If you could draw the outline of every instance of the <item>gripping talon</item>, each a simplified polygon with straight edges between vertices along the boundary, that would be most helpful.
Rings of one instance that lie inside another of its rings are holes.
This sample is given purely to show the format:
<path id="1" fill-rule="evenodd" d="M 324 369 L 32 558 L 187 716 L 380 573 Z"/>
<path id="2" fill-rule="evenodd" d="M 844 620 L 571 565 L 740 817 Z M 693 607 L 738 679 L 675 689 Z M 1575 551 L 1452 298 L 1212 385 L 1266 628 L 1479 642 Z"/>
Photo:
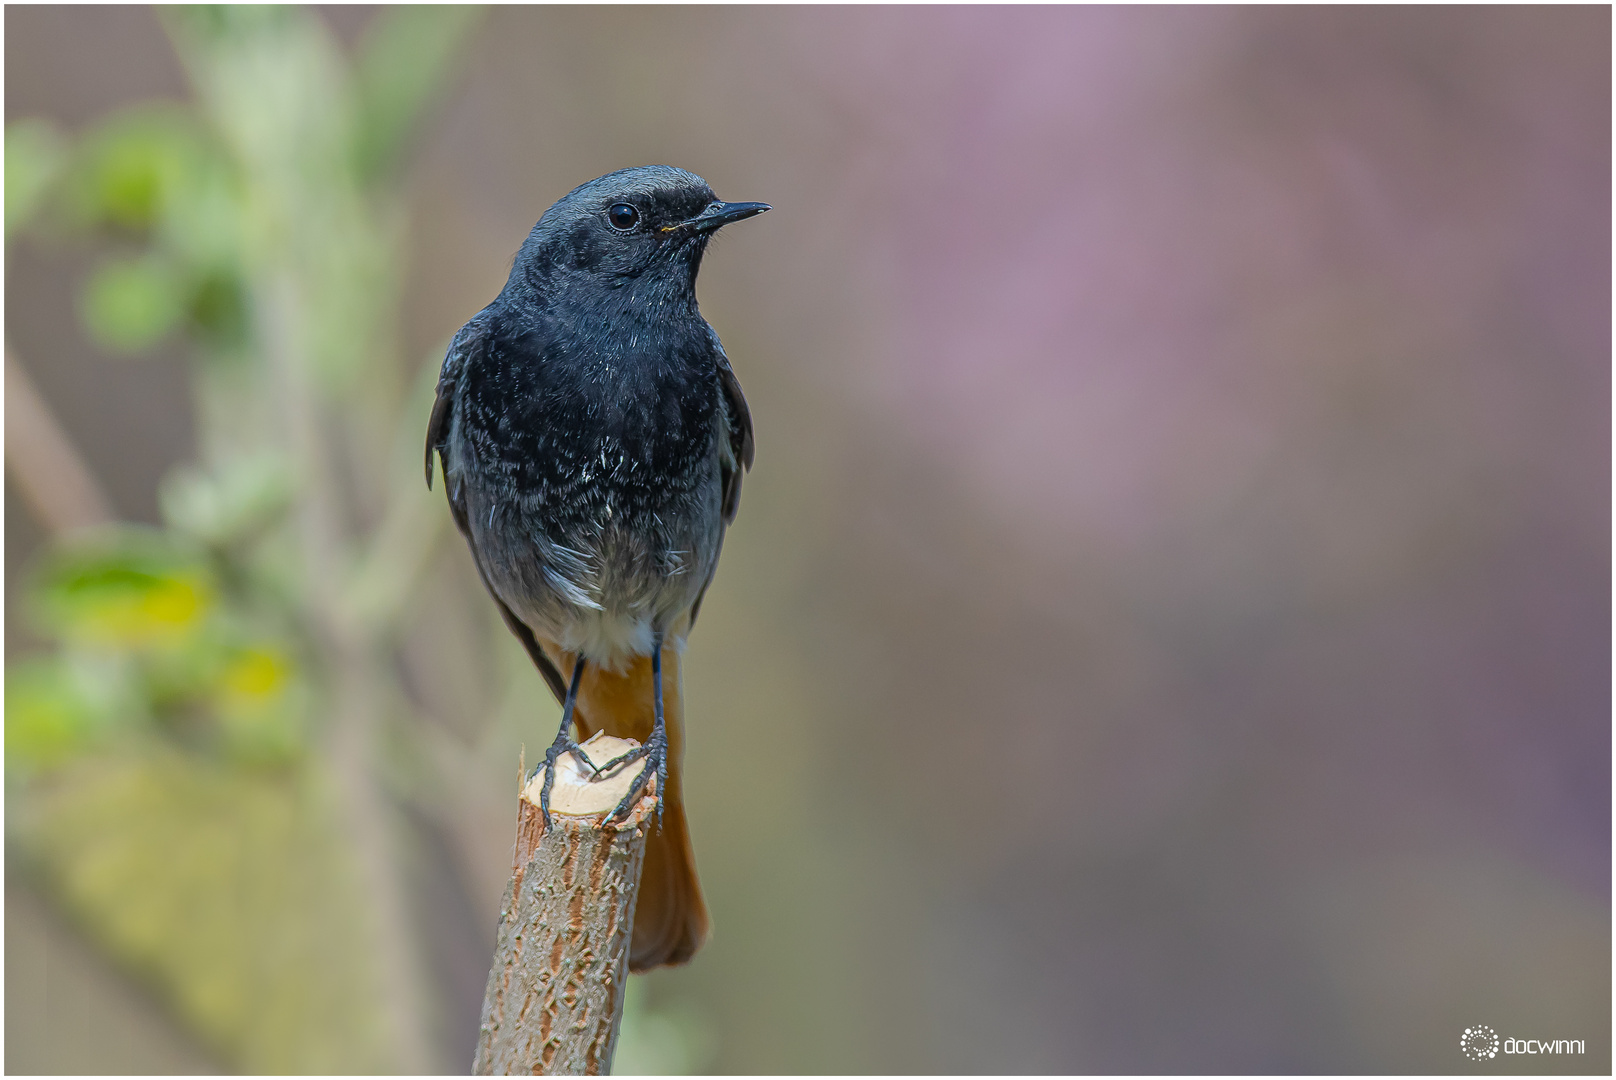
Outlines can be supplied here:
<path id="1" fill-rule="evenodd" d="M 552 823 L 549 808 L 549 801 L 555 778 L 556 763 L 563 754 L 571 753 L 580 766 L 591 771 L 593 781 L 599 773 L 582 749 L 571 737 L 572 719 L 585 662 L 581 653 L 576 659 L 572 678 L 564 704 L 562 721 L 556 738 L 544 755 L 545 778 L 540 792 L 539 807 L 543 829 L 548 831 Z"/>
<path id="2" fill-rule="evenodd" d="M 610 779 L 617 769 L 624 764 L 646 756 L 650 753 L 649 746 L 639 746 L 620 755 L 595 769 L 595 774 L 591 779 L 591 783 L 606 779 Z"/>
<path id="3" fill-rule="evenodd" d="M 623 765 L 643 758 L 646 762 L 630 786 L 628 791 L 606 820 L 616 822 L 625 819 L 644 792 L 654 770 L 658 783 L 658 794 L 656 824 L 660 828 L 663 800 L 667 779 L 667 741 L 662 694 L 661 657 L 663 638 L 659 631 L 654 638 L 652 657 L 654 724 L 650 737 L 645 744 L 619 756 L 597 770 L 597 777 L 604 778 Z"/>
<path id="4" fill-rule="evenodd" d="M 665 773 L 665 764 L 659 759 L 663 756 L 658 754 L 658 760 L 648 760 L 631 785 L 627 793 L 606 819 L 614 823 L 626 819 L 633 807 L 643 795 L 653 769 L 657 772 L 659 779 L 659 793 L 661 790 L 660 779 Z M 631 753 L 648 758 L 652 757 L 651 747 L 642 747 Z M 661 800 L 658 799 L 658 822 L 660 825 Z"/>

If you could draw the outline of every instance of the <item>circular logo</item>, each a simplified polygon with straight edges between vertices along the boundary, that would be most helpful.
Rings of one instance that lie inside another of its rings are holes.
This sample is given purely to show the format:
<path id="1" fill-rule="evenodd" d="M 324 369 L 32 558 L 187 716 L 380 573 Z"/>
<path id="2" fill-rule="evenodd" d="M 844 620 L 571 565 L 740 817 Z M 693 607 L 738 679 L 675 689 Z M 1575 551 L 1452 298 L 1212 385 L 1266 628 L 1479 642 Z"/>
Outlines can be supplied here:
<path id="1" fill-rule="evenodd" d="M 1490 1026 L 1481 1025 L 1465 1028 L 1461 1036 L 1460 1045 L 1461 1051 L 1470 1059 L 1476 1061 L 1491 1059 L 1497 1056 L 1499 1048 L 1499 1040 L 1495 1031 Z"/>

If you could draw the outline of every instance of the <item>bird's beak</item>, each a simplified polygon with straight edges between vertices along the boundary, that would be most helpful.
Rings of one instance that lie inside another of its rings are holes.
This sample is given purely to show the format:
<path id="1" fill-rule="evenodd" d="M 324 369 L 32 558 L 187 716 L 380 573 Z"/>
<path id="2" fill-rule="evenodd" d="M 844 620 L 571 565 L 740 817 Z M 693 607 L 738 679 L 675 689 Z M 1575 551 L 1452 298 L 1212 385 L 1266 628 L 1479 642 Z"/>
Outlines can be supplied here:
<path id="1" fill-rule="evenodd" d="M 729 203 L 714 200 L 700 215 L 674 226 L 665 227 L 664 231 L 687 227 L 699 233 L 709 233 L 725 225 L 760 214 L 771 209 L 771 205 L 757 202 Z"/>

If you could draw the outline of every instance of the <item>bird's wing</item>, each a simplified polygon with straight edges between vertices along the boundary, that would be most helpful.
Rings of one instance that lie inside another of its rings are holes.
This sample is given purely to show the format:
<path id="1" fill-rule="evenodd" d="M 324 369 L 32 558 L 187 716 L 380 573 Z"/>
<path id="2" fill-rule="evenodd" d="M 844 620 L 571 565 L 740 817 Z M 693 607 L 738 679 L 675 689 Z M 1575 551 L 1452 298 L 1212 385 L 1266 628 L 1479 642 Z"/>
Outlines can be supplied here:
<path id="1" fill-rule="evenodd" d="M 717 356 L 717 367 L 728 439 L 720 444 L 721 504 L 722 520 L 725 526 L 733 522 L 737 515 L 743 475 L 753 464 L 755 448 L 750 411 L 738 381 L 724 351 L 714 334 L 713 342 Z M 690 609 L 690 625 L 693 626 L 712 578 L 711 571 Z M 715 571 L 717 561 L 715 557 L 712 565 Z M 719 541 L 721 547 L 723 538 L 721 530 Z"/>
<path id="2" fill-rule="evenodd" d="M 717 347 L 717 368 L 728 430 L 727 453 L 721 456 L 722 512 L 725 524 L 732 523 L 738 511 L 743 472 L 750 469 L 753 463 L 755 449 L 752 423 L 748 406 L 739 383 L 722 347 Z"/>
<path id="3" fill-rule="evenodd" d="M 493 598 L 506 625 L 519 640 L 558 701 L 564 703 L 566 698 L 567 685 L 560 671 L 543 649 L 532 631 L 495 592 L 482 565 L 482 561 L 476 550 L 475 545 L 471 545 L 475 563 L 489 595 Z"/>
<path id="4" fill-rule="evenodd" d="M 564 700 L 567 688 L 560 672 L 541 648 L 533 633 L 493 589 L 476 543 L 472 536 L 466 508 L 464 486 L 450 479 L 451 468 L 449 438 L 457 386 L 469 361 L 485 351 L 489 344 L 489 326 L 485 313 L 479 313 L 458 332 L 451 342 L 442 368 L 426 436 L 425 465 L 427 486 L 431 487 L 433 475 L 433 452 L 438 452 L 445 478 L 446 496 L 456 525 L 467 541 L 480 577 L 508 627 L 519 640 L 558 700 Z"/>
<path id="5" fill-rule="evenodd" d="M 433 453 L 437 450 L 444 469 L 446 484 L 449 465 L 447 444 L 452 421 L 456 389 L 470 358 L 486 349 L 488 344 L 488 321 L 485 312 L 479 312 L 458 331 L 450 343 L 441 369 L 426 435 L 425 456 L 425 475 L 428 489 L 433 485 Z M 451 492 L 451 506 L 455 500 Z"/>

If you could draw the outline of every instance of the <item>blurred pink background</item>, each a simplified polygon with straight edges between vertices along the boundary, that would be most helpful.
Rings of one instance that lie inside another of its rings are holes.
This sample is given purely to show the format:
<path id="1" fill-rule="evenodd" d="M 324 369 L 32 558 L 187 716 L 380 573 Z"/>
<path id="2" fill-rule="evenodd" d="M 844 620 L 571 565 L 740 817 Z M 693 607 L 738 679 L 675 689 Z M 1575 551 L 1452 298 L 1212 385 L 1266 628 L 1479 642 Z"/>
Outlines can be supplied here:
<path id="1" fill-rule="evenodd" d="M 412 158 L 409 355 L 435 367 L 449 335 L 497 292 L 526 229 L 578 182 L 623 166 L 665 161 L 703 174 L 724 199 L 770 201 L 776 211 L 723 237 L 708 256 L 699 291 L 752 403 L 759 457 L 689 655 L 689 802 L 715 932 L 693 965 L 649 980 L 712 1034 L 711 1069 L 728 1072 L 1438 1072 L 1548 1067 L 1519 1057 L 1473 1067 L 1455 1049 L 1464 1025 L 1587 1042 L 1575 1072 L 1610 1068 L 1611 25 L 1608 8 L 497 8 L 490 10 Z M 19 247 L 7 262 L 7 335 L 125 514 L 152 519 L 156 478 L 189 451 L 188 406 L 176 357 L 138 365 L 102 357 L 70 327 L 74 259 Z M 7 8 L 6 116 L 48 115 L 76 128 L 123 102 L 187 91 L 150 11 Z M 453 837 L 422 911 L 449 1002 L 445 1062 L 469 1061 L 510 833 L 496 812 L 477 860 Z M 456 732 L 481 713 L 475 671 L 429 674 L 449 625 L 467 656 L 506 648 L 459 544 L 442 552 L 460 623 L 423 602 L 420 637 L 404 647 L 428 707 Z M 74 946 L 38 913 L 8 928 L 8 1036 L 57 1021 L 19 1001 L 12 956 Z M 184 1038 L 142 1012 L 105 1067 L 185 1067 Z M 7 496 L 8 579 L 41 534 Z M 328 18 L 350 39 L 367 11 L 332 8 Z"/>

